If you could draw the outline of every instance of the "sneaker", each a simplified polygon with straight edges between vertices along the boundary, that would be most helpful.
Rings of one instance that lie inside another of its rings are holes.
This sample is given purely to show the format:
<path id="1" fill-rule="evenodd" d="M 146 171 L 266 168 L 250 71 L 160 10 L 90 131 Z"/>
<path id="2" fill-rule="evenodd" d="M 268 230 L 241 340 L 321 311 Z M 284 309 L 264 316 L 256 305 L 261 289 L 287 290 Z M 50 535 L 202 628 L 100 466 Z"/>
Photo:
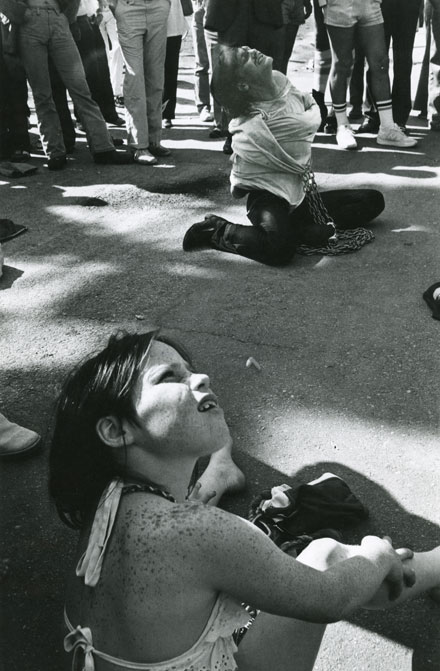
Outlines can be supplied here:
<path id="1" fill-rule="evenodd" d="M 393 126 L 384 128 L 381 126 L 378 133 L 376 141 L 379 145 L 402 147 L 406 148 L 413 147 L 417 144 L 417 140 L 407 136 L 405 134 L 397 124 L 393 124 Z"/>
<path id="2" fill-rule="evenodd" d="M 207 106 L 204 106 L 201 110 L 199 114 L 200 120 L 203 122 L 213 122 L 214 118 L 210 110 Z"/>
<path id="3" fill-rule="evenodd" d="M 121 95 L 117 96 L 115 96 L 114 101 L 115 101 L 115 105 L 119 107 L 123 107 L 125 106 L 124 101 L 124 97 Z"/>
<path id="4" fill-rule="evenodd" d="M 153 165 L 157 163 L 157 158 L 151 154 L 148 149 L 136 149 L 133 155 L 133 160 L 137 163 L 144 165 Z"/>
<path id="5" fill-rule="evenodd" d="M 170 150 L 159 143 L 160 144 L 150 144 L 148 148 L 148 151 L 155 157 L 165 157 L 171 155 L 171 151 Z"/>
<path id="6" fill-rule="evenodd" d="M 357 143 L 354 137 L 353 130 L 349 124 L 341 124 L 343 125 L 338 125 L 336 133 L 336 141 L 338 145 L 341 149 L 348 150 L 353 150 L 357 149 Z"/>

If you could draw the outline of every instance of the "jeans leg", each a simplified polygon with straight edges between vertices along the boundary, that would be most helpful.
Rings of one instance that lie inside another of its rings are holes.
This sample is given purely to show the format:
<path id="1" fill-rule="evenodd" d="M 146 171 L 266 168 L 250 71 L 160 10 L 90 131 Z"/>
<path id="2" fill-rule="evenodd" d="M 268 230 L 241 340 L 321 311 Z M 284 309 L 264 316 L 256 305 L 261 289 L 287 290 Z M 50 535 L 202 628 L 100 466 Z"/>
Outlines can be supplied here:
<path id="1" fill-rule="evenodd" d="M 30 151 L 30 144 L 28 128 L 28 109 L 27 105 L 28 93 L 26 77 L 23 67 L 19 59 L 15 56 L 4 54 L 5 73 L 7 80 L 7 92 L 4 93 L 7 112 L 7 124 L 9 135 L 10 147 L 12 151 L 19 150 Z M 0 92 L 0 100 L 4 94 Z"/>
<path id="2" fill-rule="evenodd" d="M 280 53 L 277 57 L 276 67 L 273 68 L 278 70 L 287 75 L 288 64 L 293 51 L 294 46 L 299 27 L 299 24 L 289 23 L 282 27 L 283 34 L 279 44 Z"/>
<path id="3" fill-rule="evenodd" d="M 122 96 L 123 92 L 123 58 L 118 36 L 115 18 L 109 9 L 103 9 L 103 20 L 99 27 L 102 36 L 104 40 L 110 75 L 110 79 L 114 96 Z"/>
<path id="4" fill-rule="evenodd" d="M 170 9 L 170 0 L 151 0 L 147 4 L 147 31 L 144 37 L 144 74 L 147 110 L 149 144 L 159 144 L 162 132 L 162 99 L 164 83 L 164 69 L 166 53 L 167 31 L 167 20 Z"/>
<path id="5" fill-rule="evenodd" d="M 219 51 L 219 42 L 218 33 L 206 30 L 205 31 L 205 36 L 208 50 L 208 54 L 210 66 L 209 65 L 211 74 L 217 63 Z M 220 105 L 214 98 L 213 105 L 214 124 L 218 129 L 226 130 L 228 126 L 228 121 L 227 116 Z"/>
<path id="6" fill-rule="evenodd" d="M 72 149 L 75 144 L 76 136 L 75 127 L 72 118 L 67 99 L 67 91 L 51 59 L 49 57 L 49 71 L 52 90 L 52 94 L 60 121 L 65 146 L 68 150 Z"/>
<path id="7" fill-rule="evenodd" d="M 396 123 L 400 125 L 405 125 L 411 110 L 411 74 L 413 62 L 412 58 L 414 42 L 420 10 L 420 0 L 407 0 L 403 2 L 395 2 L 395 0 L 388 0 L 381 5 L 387 34 L 391 35 L 393 52 L 393 75 L 392 94 L 393 116 Z"/>
<path id="8" fill-rule="evenodd" d="M 289 263 L 295 253 L 295 229 L 291 222 L 289 212 L 289 204 L 284 200 L 266 191 L 254 191 L 249 194 L 247 202 L 247 215 L 253 225 L 251 226 L 228 223 L 213 236 L 212 244 L 214 248 L 224 251 L 237 254 L 268 265 L 280 266 Z"/>
<path id="9" fill-rule="evenodd" d="M 432 12 L 431 24 L 433 48 L 430 64 L 429 97 L 429 114 L 431 121 L 440 124 L 440 9 L 433 5 Z"/>
<path id="10" fill-rule="evenodd" d="M 126 122 L 128 145 L 133 148 L 148 148 L 149 142 L 147 115 L 147 107 L 144 72 L 144 35 L 147 29 L 145 2 L 141 4 L 131 0 L 119 0 L 116 9 L 116 18 L 120 45 L 122 50 L 125 67 L 125 73 L 123 89 L 126 112 Z"/>
<path id="11" fill-rule="evenodd" d="M 81 33 L 81 38 L 77 43 L 77 47 L 80 54 L 91 95 L 93 99 L 98 105 L 103 116 L 110 121 L 112 116 L 116 116 L 116 111 L 114 105 L 114 99 L 110 81 L 110 77 L 104 43 L 98 26 L 94 23 L 92 19 L 85 15 L 77 18 L 77 22 Z"/>
<path id="12" fill-rule="evenodd" d="M 165 76 L 163 94 L 163 100 L 166 104 L 161 116 L 165 119 L 174 119 L 176 106 L 177 87 L 179 59 L 182 37 L 182 35 L 167 37 L 166 57 L 165 62 Z"/>
<path id="13" fill-rule="evenodd" d="M 21 57 L 33 94 L 38 120 L 38 125 L 45 154 L 50 158 L 54 158 L 65 155 L 65 149 L 60 122 L 52 94 L 48 64 L 48 53 L 50 37 L 50 29 L 52 17 L 56 13 L 52 10 L 40 9 L 31 9 L 31 16 L 26 23 L 21 26 L 19 40 Z"/>
<path id="14" fill-rule="evenodd" d="M 205 8 L 202 4 L 199 8 L 195 6 L 191 26 L 195 59 L 194 83 L 195 103 L 199 113 L 203 107 L 211 108 L 210 97 L 210 68 L 208 52 L 205 36 L 204 25 Z"/>
<path id="15" fill-rule="evenodd" d="M 427 116 L 428 108 L 428 99 L 429 77 L 430 64 L 431 42 L 431 15 L 427 16 L 425 11 L 425 48 L 415 97 L 413 107 L 413 109 L 421 112 L 421 115 Z"/>
<path id="16" fill-rule="evenodd" d="M 375 218 L 383 211 L 385 204 L 382 193 L 376 190 L 370 189 L 342 189 L 344 190 L 322 191 L 321 195 L 323 202 L 334 221 L 336 227 L 341 229 L 350 228 L 361 227 Z"/>
<path id="17" fill-rule="evenodd" d="M 114 146 L 101 113 L 97 104 L 92 98 L 87 83 L 81 58 L 69 28 L 67 18 L 62 14 L 56 14 L 52 11 L 51 22 L 51 35 L 49 43 L 49 53 L 56 68 L 73 101 L 75 108 L 86 131 L 87 138 L 91 152 L 96 153 L 114 150 Z"/>
<path id="18" fill-rule="evenodd" d="M 323 9 L 319 4 L 318 0 L 313 0 L 313 12 L 315 23 L 315 49 L 320 52 L 324 52 L 330 50 L 330 44 L 326 27 L 324 22 Z"/>
<path id="19" fill-rule="evenodd" d="M 113 90 L 110 77 L 109 65 L 106 52 L 104 40 L 96 20 L 92 19 L 91 24 L 93 39 L 93 45 L 96 63 L 96 69 L 98 76 L 98 80 L 96 88 L 96 98 L 94 98 L 98 104 L 105 119 L 110 122 L 114 121 L 117 114 L 115 106 Z"/>

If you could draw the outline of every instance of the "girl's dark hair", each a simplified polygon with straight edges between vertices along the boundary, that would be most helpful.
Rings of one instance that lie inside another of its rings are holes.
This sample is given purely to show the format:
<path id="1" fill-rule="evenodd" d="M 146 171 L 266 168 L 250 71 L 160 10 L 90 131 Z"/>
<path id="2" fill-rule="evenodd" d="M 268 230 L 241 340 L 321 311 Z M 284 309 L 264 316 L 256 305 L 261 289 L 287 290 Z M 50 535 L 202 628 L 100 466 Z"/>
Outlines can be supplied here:
<path id="1" fill-rule="evenodd" d="M 239 65 L 231 64 L 225 64 L 223 60 L 214 66 L 211 82 L 211 91 L 213 98 L 217 101 L 220 106 L 224 108 L 228 115 L 232 118 L 247 114 L 250 109 L 250 101 L 247 91 L 242 91 L 235 85 L 238 81 L 238 73 Z M 232 50 L 235 48 L 220 45 L 223 50 Z"/>
<path id="2" fill-rule="evenodd" d="M 163 336 L 159 336 L 157 330 L 141 334 L 129 334 L 121 332 L 110 337 L 108 344 L 102 351 L 86 360 L 70 373 L 64 384 L 57 403 L 54 428 L 49 459 L 49 490 L 62 521 L 72 528 L 80 528 L 88 514 L 94 509 L 104 488 L 113 477 L 124 476 L 125 466 L 122 460 L 115 459 L 111 449 L 100 440 L 96 427 L 98 420 L 111 414 L 120 421 L 125 420 L 136 424 L 138 420 L 133 397 L 133 390 L 146 362 L 150 346 L 155 339 L 175 348 L 183 358 L 190 363 L 190 358 L 182 346 Z"/>

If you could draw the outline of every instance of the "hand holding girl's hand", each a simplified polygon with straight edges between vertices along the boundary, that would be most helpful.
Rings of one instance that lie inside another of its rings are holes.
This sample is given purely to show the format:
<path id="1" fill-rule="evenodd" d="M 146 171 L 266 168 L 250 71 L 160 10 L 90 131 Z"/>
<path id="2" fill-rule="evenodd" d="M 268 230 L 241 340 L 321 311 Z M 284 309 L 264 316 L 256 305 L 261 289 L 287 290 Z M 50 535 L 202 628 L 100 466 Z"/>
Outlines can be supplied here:
<path id="1" fill-rule="evenodd" d="M 408 560 L 412 559 L 414 552 L 407 548 L 393 549 L 391 540 L 388 536 L 381 539 L 369 536 L 363 540 L 363 545 L 372 549 L 374 544 L 376 546 L 375 550 L 379 552 L 382 556 L 386 555 L 388 559 L 391 559 L 391 566 L 384 581 L 379 589 L 373 597 L 366 605 L 367 608 L 382 608 L 388 605 L 390 601 L 396 600 L 401 594 L 404 588 L 413 586 L 416 579 L 414 569 L 409 565 Z M 378 542 L 382 543 L 381 548 Z"/>

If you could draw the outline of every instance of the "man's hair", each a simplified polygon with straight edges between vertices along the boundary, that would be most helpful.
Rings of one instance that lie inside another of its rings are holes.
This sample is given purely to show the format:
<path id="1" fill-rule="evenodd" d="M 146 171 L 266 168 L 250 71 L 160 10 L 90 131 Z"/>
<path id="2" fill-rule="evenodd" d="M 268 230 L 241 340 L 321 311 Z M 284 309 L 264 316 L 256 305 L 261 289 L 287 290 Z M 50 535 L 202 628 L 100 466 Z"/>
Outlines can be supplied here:
<path id="1" fill-rule="evenodd" d="M 250 105 L 249 97 L 247 92 L 242 90 L 237 86 L 238 82 L 238 72 L 239 66 L 234 63 L 227 64 L 223 61 L 219 61 L 214 67 L 211 82 L 211 92 L 214 98 L 225 110 L 230 117 L 234 118 L 245 114 L 249 111 Z M 224 45 L 220 45 L 222 49 L 234 49 Z"/>

